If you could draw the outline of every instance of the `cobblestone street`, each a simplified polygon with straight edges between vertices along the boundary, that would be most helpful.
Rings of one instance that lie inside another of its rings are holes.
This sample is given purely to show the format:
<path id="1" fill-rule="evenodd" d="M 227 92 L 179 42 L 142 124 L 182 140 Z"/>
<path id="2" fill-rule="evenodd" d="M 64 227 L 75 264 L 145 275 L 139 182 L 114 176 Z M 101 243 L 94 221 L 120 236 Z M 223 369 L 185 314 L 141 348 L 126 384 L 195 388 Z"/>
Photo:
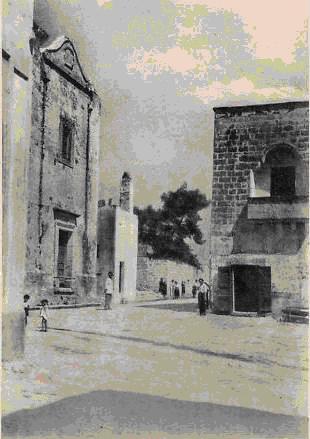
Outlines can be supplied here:
<path id="1" fill-rule="evenodd" d="M 46 334 L 39 331 L 39 312 L 32 311 L 26 333 L 26 352 L 24 361 L 3 368 L 3 437 L 25 437 L 54 438 L 58 437 L 109 438 L 169 438 L 173 437 L 238 438 L 306 438 L 307 359 L 307 325 L 279 323 L 270 317 L 256 318 L 209 315 L 202 317 L 198 315 L 195 302 L 190 298 L 177 301 L 159 301 L 120 305 L 109 311 L 98 308 L 91 308 L 50 310 L 49 330 Z"/>

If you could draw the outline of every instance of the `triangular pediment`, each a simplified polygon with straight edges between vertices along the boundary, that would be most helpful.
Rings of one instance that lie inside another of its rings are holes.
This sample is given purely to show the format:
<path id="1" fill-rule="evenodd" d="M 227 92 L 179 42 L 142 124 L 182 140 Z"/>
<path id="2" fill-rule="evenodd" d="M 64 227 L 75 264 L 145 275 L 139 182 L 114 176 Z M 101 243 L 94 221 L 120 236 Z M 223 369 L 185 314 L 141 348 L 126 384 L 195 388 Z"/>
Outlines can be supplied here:
<path id="1" fill-rule="evenodd" d="M 68 76 L 84 88 L 90 89 L 91 87 L 89 82 L 84 74 L 75 49 L 73 44 L 68 37 L 62 36 L 53 41 L 50 45 L 41 49 L 41 53 L 43 54 L 44 60 L 54 67 L 59 70 L 68 77 Z"/>

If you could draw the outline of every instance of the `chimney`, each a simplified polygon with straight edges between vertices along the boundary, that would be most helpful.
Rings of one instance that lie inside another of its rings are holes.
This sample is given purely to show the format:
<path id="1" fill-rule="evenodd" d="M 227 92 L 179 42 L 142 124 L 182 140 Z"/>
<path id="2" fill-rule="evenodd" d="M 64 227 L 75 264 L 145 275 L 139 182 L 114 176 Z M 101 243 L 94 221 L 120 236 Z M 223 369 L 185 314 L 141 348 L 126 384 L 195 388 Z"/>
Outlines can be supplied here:
<path id="1" fill-rule="evenodd" d="M 128 172 L 124 172 L 124 173 L 121 180 L 120 193 L 120 206 L 122 209 L 131 213 L 133 212 L 133 185 L 131 177 Z"/>

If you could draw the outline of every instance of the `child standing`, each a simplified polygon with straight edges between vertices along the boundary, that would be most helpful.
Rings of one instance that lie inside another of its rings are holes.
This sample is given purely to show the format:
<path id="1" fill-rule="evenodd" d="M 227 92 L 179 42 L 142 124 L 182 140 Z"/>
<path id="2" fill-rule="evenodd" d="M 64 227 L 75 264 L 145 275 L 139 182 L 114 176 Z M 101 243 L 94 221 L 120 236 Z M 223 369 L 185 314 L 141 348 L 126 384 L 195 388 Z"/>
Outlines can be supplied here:
<path id="1" fill-rule="evenodd" d="M 41 302 L 40 312 L 41 322 L 41 330 L 45 332 L 47 332 L 47 328 L 48 310 L 48 301 L 45 299 L 44 298 Z"/>
<path id="2" fill-rule="evenodd" d="M 27 325 L 27 321 L 29 314 L 30 307 L 29 303 L 30 297 L 27 293 L 25 296 L 24 294 L 24 311 L 25 315 L 24 318 L 25 326 Z"/>

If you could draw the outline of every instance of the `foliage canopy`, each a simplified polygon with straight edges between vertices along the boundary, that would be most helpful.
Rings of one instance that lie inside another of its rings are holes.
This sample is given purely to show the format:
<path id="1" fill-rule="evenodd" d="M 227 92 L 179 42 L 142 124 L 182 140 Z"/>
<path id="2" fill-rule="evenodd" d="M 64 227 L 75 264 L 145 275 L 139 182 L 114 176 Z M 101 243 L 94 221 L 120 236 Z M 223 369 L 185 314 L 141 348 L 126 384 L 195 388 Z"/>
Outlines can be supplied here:
<path id="1" fill-rule="evenodd" d="M 199 189 L 189 190 L 186 182 L 175 191 L 170 191 L 161 195 L 162 206 L 157 209 L 150 205 L 143 209 L 135 208 L 135 212 L 138 216 L 139 220 L 139 242 L 151 246 L 154 258 L 171 259 L 186 263 L 196 267 L 200 268 L 199 260 L 190 247 L 190 242 L 194 242 L 199 245 L 204 244 L 203 235 L 198 224 L 201 219 L 198 212 L 207 207 L 210 203 L 205 196 Z"/>

